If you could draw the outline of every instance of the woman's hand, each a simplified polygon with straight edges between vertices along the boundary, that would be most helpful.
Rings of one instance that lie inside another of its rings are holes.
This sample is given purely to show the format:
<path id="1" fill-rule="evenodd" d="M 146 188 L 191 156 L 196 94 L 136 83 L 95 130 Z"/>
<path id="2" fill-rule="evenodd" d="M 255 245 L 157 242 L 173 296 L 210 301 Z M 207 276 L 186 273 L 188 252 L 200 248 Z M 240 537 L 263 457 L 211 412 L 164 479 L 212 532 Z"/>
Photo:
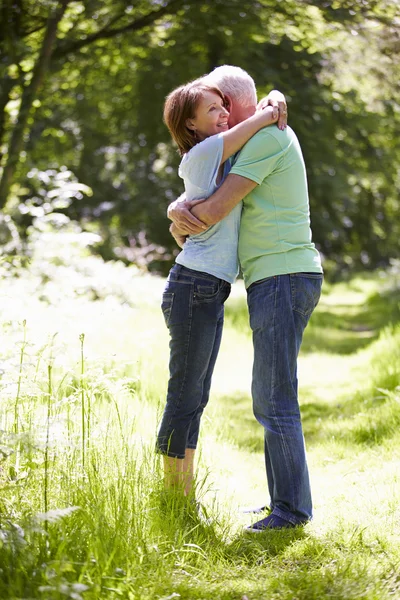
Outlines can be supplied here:
<path id="1" fill-rule="evenodd" d="M 277 125 L 279 129 L 284 130 L 287 126 L 287 105 L 285 97 L 282 93 L 277 90 L 272 90 L 269 94 L 260 101 L 257 106 L 257 110 L 261 110 L 267 108 L 265 107 L 271 106 L 279 112 L 279 116 L 278 120 Z"/>
<path id="2" fill-rule="evenodd" d="M 178 232 L 174 223 L 173 222 L 170 226 L 169 230 L 171 234 L 180 248 L 183 248 L 183 246 L 186 240 L 186 235 L 181 234 Z"/>
<path id="3" fill-rule="evenodd" d="M 279 117 L 279 111 L 278 107 L 270 105 L 267 105 L 259 109 L 256 110 L 257 114 L 261 114 L 264 120 L 265 120 L 265 125 L 263 126 L 267 126 L 277 122 Z"/>

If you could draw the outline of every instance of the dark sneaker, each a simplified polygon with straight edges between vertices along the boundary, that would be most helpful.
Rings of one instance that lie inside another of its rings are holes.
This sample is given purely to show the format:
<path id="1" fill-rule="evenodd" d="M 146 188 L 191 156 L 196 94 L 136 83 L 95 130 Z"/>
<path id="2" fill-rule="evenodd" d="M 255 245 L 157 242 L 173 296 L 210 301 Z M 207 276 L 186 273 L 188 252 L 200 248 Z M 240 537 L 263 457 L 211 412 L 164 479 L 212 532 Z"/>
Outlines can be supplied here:
<path id="1" fill-rule="evenodd" d="M 258 521 L 252 525 L 245 528 L 244 532 L 255 533 L 261 533 L 269 529 L 276 529 L 291 528 L 295 527 L 295 525 L 283 519 L 276 515 L 272 514 L 265 518 Z"/>

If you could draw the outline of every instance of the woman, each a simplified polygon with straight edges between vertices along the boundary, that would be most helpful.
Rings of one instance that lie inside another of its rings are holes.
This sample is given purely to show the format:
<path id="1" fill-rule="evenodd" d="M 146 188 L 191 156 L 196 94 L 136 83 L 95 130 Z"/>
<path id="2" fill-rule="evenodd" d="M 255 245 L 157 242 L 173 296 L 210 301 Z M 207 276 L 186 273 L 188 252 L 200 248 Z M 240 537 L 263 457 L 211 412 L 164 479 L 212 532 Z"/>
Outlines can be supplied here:
<path id="1" fill-rule="evenodd" d="M 208 401 L 212 376 L 221 340 L 225 302 L 238 272 L 237 248 L 241 209 L 238 204 L 225 219 L 200 234 L 188 237 L 170 272 L 163 295 L 162 309 L 170 335 L 170 373 L 166 405 L 157 440 L 157 448 L 164 456 L 165 487 L 182 489 L 184 496 L 190 495 L 193 487 L 194 458 L 202 413 Z M 268 107 L 228 130 L 228 114 L 224 96 L 218 87 L 206 84 L 200 79 L 178 88 L 167 97 L 164 109 L 164 120 L 182 156 L 179 173 L 184 181 L 187 200 L 193 200 L 208 197 L 220 186 L 230 169 L 230 158 L 260 129 L 277 121 L 272 107 Z"/>

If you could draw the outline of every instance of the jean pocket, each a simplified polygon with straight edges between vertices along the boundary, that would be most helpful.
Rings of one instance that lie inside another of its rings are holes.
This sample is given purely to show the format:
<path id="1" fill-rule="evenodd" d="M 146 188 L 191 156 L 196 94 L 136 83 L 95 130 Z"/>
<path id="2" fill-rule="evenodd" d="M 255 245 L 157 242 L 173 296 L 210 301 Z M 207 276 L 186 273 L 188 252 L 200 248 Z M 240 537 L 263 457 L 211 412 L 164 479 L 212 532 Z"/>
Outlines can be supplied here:
<path id="1" fill-rule="evenodd" d="M 205 281 L 201 283 L 196 281 L 194 284 L 194 298 L 200 301 L 212 300 L 216 298 L 219 292 L 220 287 L 219 282 L 205 282 Z"/>
<path id="2" fill-rule="evenodd" d="M 164 292 L 162 298 L 161 310 L 162 310 L 165 321 L 167 326 L 169 325 L 173 303 L 174 297 L 174 292 Z"/>
<path id="3" fill-rule="evenodd" d="M 297 274 L 291 278 L 292 306 L 294 311 L 308 318 L 312 313 L 317 305 L 321 294 L 322 280 L 322 276 L 316 276 L 315 274 L 305 275 Z"/>
<path id="4" fill-rule="evenodd" d="M 251 285 L 248 290 L 247 297 L 250 327 L 254 331 L 270 325 L 276 311 L 277 301 L 277 297 L 279 289 L 279 280 L 277 276 L 272 276 Z"/>

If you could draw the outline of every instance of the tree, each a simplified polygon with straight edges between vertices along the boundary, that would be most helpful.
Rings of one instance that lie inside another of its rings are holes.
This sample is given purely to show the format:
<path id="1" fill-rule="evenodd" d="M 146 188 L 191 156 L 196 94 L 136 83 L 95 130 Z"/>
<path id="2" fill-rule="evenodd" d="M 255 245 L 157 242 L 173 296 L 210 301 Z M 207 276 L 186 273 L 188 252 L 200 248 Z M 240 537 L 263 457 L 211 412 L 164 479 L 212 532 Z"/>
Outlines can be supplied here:
<path id="1" fill-rule="evenodd" d="M 39 54 L 32 70 L 32 77 L 30 81 L 23 89 L 17 121 L 13 129 L 8 149 L 8 158 L 3 170 L 0 182 L 0 207 L 4 206 L 6 202 L 14 173 L 19 160 L 20 153 L 23 147 L 23 138 L 30 112 L 41 85 L 50 61 L 56 38 L 58 25 L 66 10 L 69 0 L 60 0 L 60 2 L 53 11 L 50 12 L 42 43 Z"/>
<path id="2" fill-rule="evenodd" d="M 18 222 L 18 205 L 35 195 L 27 173 L 34 167 L 43 170 L 67 165 L 81 182 L 93 188 L 93 196 L 74 200 L 67 213 L 89 229 L 98 229 L 104 241 L 100 250 L 105 258 L 120 257 L 127 261 L 146 260 L 154 270 L 167 268 L 176 249 L 169 235 L 165 213 L 167 203 L 183 191 L 177 172 L 179 158 L 161 118 L 164 97 L 176 86 L 224 63 L 239 64 L 255 78 L 261 95 L 276 86 L 288 97 L 290 122 L 301 141 L 308 169 L 315 241 L 333 266 L 383 265 L 396 251 L 400 225 L 394 217 L 399 208 L 398 137 L 399 128 L 398 41 L 395 17 L 397 9 L 395 0 L 362 0 L 351 2 L 254 0 L 160 1 L 141 0 L 130 7 L 121 1 L 93 0 L 70 3 L 59 23 L 58 34 L 45 79 L 28 119 L 25 151 L 16 169 L 7 208 Z M 4 131 L 3 150 L 11 138 L 13 111 L 32 75 L 33 64 L 28 55 L 38 56 L 43 41 L 49 4 L 18 0 L 30 15 L 14 24 L 14 55 L 7 54 L 5 85 L 0 94 L 0 106 L 6 106 L 0 124 Z"/>
<path id="3" fill-rule="evenodd" d="M 147 27 L 166 14 L 177 9 L 182 2 L 178 0 L 171 0 L 163 6 L 148 10 L 148 3 L 142 2 L 136 3 L 137 12 L 133 18 L 127 16 L 132 7 L 126 7 L 125 2 L 113 3 L 95 0 L 81 5 L 82 11 L 74 7 L 64 25 L 65 29 L 89 31 L 86 35 L 70 36 L 67 42 L 60 40 L 58 46 L 54 49 L 58 25 L 65 13 L 70 0 L 61 0 L 54 4 L 51 0 L 46 4 L 48 13 L 46 26 L 43 22 L 43 16 L 34 14 L 36 21 L 33 29 L 28 30 L 28 23 L 35 8 L 30 0 L 19 0 L 15 3 L 7 0 L 3 7 L 3 24 L 0 40 L 4 49 L 10 53 L 5 55 L 5 64 L 9 71 L 13 64 L 13 59 L 21 75 L 22 83 L 21 103 L 8 147 L 8 154 L 0 181 L 0 207 L 4 207 L 24 143 L 24 134 L 27 128 L 29 115 L 32 109 L 45 75 L 50 65 L 52 56 L 59 60 L 68 55 L 79 52 L 83 48 L 100 40 L 108 39 Z M 42 32 L 44 28 L 44 32 L 37 58 L 28 76 L 24 76 L 21 64 L 26 53 L 25 38 L 34 35 L 33 45 L 37 45 L 37 34 Z M 5 112 L 13 87 L 14 78 L 7 73 L 3 92 L 0 98 L 0 108 L 2 112 L 0 119 L 0 145 L 5 131 Z M 99 17 L 100 25 L 91 32 L 93 21 Z M 83 19 L 78 17 L 83 14 Z"/>

